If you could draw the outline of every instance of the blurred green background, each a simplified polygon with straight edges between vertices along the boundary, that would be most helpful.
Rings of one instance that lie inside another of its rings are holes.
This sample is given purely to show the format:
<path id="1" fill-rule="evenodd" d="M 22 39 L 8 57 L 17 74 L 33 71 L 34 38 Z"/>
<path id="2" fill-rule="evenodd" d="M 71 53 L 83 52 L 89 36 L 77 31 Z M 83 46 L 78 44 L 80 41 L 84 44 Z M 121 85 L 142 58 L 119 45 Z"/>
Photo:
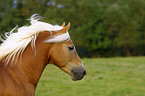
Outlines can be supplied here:
<path id="1" fill-rule="evenodd" d="M 42 75 L 37 87 L 36 92 L 36 96 L 145 96 L 145 57 L 120 57 L 117 57 L 113 58 L 96 58 L 82 59 L 82 60 L 87 71 L 87 75 L 80 81 L 75 81 L 77 82 L 72 81 L 69 75 L 63 72 L 59 69 L 52 65 L 48 65 Z"/>
<path id="2" fill-rule="evenodd" d="M 29 24 L 27 20 L 32 15 L 36 13 L 43 17 L 42 21 L 44 21 L 53 24 L 57 24 L 61 25 L 64 21 L 65 23 L 71 22 L 71 27 L 69 31 L 72 39 L 76 47 L 78 52 L 81 57 L 95 57 L 130 56 L 137 56 L 141 55 L 141 56 L 145 55 L 145 0 L 0 0 L 0 32 L 3 33 L 9 31 L 17 25 L 20 27 L 24 25 Z"/>

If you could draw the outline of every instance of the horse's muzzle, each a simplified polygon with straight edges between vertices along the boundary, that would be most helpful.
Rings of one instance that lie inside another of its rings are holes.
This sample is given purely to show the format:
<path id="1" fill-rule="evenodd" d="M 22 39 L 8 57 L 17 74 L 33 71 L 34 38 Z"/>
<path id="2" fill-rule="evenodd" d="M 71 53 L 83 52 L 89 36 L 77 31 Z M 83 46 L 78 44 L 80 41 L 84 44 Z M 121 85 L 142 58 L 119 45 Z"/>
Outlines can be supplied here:
<path id="1" fill-rule="evenodd" d="M 76 67 L 72 69 L 72 80 L 75 81 L 80 80 L 87 74 L 86 70 L 82 67 Z"/>

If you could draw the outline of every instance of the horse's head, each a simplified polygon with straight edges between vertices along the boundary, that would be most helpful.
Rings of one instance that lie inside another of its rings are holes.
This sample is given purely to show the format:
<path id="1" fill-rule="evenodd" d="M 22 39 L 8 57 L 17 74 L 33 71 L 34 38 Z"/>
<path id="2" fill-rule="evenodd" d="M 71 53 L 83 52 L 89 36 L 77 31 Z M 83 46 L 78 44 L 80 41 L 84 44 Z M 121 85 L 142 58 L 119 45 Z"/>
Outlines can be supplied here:
<path id="1" fill-rule="evenodd" d="M 77 53 L 74 45 L 70 38 L 69 38 L 63 42 L 59 43 L 55 43 L 51 45 L 53 46 L 51 47 L 49 52 L 48 55 L 49 59 L 49 63 L 53 63 L 54 64 L 64 71 L 72 76 L 72 80 L 74 80 L 74 81 L 82 79 L 86 74 L 86 70 L 85 70 L 82 62 L 79 57 Z M 59 33 L 59 34 L 62 33 L 66 33 L 68 30 L 70 26 L 70 23 L 58 32 L 52 32 L 56 34 Z M 64 26 L 64 25 L 65 24 L 61 25 Z"/>

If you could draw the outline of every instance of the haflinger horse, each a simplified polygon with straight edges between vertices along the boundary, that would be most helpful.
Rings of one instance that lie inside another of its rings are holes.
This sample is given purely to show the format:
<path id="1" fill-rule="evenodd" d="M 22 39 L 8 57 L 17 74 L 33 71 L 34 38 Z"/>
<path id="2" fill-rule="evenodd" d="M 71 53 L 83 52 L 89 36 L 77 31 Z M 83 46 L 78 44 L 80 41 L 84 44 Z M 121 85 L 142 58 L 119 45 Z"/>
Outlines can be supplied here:
<path id="1" fill-rule="evenodd" d="M 14 28 L 11 32 L 5 34 L 5 39 L 1 36 L 3 42 L 0 47 L 0 96 L 34 96 L 36 87 L 42 73 L 47 64 L 53 64 L 60 68 L 62 70 L 70 75 L 74 81 L 79 80 L 81 80 L 86 74 L 83 64 L 78 55 L 73 44 L 72 40 L 71 40 L 69 35 L 68 30 L 70 26 L 70 22 L 66 27 L 64 22 L 62 26 L 56 25 L 51 25 L 51 24 L 40 21 L 39 20 L 40 16 L 36 15 L 32 15 L 31 19 L 30 20 L 31 25 L 29 26 L 25 26 L 18 28 L 17 29 L 16 32 L 12 32 L 17 28 Z"/>

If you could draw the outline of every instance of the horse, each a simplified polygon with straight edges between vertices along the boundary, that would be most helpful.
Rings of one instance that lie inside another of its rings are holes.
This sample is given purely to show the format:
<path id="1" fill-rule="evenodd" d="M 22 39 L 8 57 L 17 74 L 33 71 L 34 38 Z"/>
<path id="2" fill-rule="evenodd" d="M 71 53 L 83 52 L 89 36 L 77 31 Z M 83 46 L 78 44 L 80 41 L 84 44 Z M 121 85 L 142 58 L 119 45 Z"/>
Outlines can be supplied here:
<path id="1" fill-rule="evenodd" d="M 67 23 L 69 24 L 65 26 L 65 21 L 61 26 L 57 25 L 52 25 L 48 23 L 40 21 L 40 16 L 36 15 L 32 15 L 30 19 L 30 25 L 28 26 L 23 26 L 19 28 L 16 27 L 11 31 L 7 33 L 3 36 L 1 38 L 3 42 L 0 46 L 0 96 L 35 96 L 35 91 L 39 80 L 43 71 L 48 64 L 53 64 L 71 76 L 72 80 L 76 81 L 81 79 L 86 75 L 86 71 L 80 58 L 77 53 L 74 45 L 72 41 L 68 32 L 69 26 L 70 28 L 70 23 Z"/>

